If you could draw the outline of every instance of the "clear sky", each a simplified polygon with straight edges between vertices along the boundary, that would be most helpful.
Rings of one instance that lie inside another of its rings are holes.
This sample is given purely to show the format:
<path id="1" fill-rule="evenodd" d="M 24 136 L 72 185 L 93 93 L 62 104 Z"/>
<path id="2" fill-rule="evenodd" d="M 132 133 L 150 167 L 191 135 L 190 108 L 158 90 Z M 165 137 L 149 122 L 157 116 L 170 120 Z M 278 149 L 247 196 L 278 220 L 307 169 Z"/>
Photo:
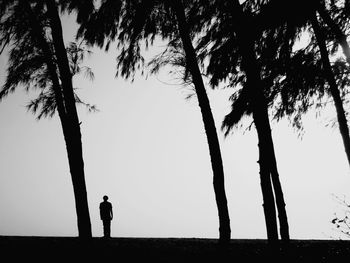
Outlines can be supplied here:
<path id="1" fill-rule="evenodd" d="M 115 217 L 112 223 L 112 237 L 195 237 L 218 238 L 218 219 L 212 182 L 212 173 L 207 143 L 200 112 L 195 96 L 186 101 L 186 96 L 193 91 L 178 85 L 173 85 L 177 82 L 163 70 L 160 75 L 146 78 L 138 74 L 133 82 L 115 78 L 115 53 L 112 46 L 110 54 L 94 49 L 93 55 L 84 62 L 94 70 L 95 79 L 92 83 L 77 77 L 73 84 L 80 88 L 79 95 L 88 102 L 96 105 L 100 111 L 96 113 L 88 113 L 85 108 L 78 107 L 81 125 L 88 196 L 93 235 L 102 237 L 102 223 L 99 218 L 98 206 L 104 195 L 108 195 L 113 205 Z M 0 103 L 0 212 L 0 235 L 44 235 L 77 236 L 77 231 L 73 192 L 64 141 L 58 116 L 39 121 L 24 108 L 29 100 L 35 97 L 35 93 L 26 93 L 20 88 Z M 338 128 L 325 127 L 330 118 L 335 118 L 334 109 L 331 107 L 318 118 L 311 112 L 305 119 L 305 133 L 301 140 L 285 120 L 279 123 L 272 122 L 273 135 L 279 171 L 286 202 L 291 238 L 313 239 L 336 238 L 340 235 L 333 228 L 331 221 L 335 212 L 340 213 L 342 208 L 331 195 L 350 196 L 350 173 Z M 218 129 L 225 172 L 225 184 L 231 220 L 232 238 L 266 238 L 259 174 L 257 136 L 253 125 L 250 131 L 237 130 L 226 139 Z M 230 108 L 228 100 L 230 90 L 207 90 L 218 128 L 224 116 Z M 72 20 L 65 20 L 64 26 L 67 43 L 74 30 Z M 4 83 L 6 56 L 0 55 L 0 84 Z M 246 119 L 245 128 L 249 125 L 251 119 Z"/>

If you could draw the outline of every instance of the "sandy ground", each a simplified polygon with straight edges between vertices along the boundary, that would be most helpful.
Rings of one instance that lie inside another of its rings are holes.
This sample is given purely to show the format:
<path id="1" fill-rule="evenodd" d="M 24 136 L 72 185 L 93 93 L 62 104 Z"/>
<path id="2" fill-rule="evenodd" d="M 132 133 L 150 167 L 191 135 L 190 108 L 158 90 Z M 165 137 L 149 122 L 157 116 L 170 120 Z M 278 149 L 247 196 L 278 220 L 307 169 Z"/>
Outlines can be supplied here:
<path id="1" fill-rule="evenodd" d="M 265 240 L 249 240 L 233 239 L 227 248 L 220 247 L 216 239 L 166 238 L 116 238 L 104 239 L 95 237 L 88 241 L 81 240 L 75 237 L 34 237 L 0 236 L 0 253 L 2 258 L 7 257 L 6 262 L 45 262 L 62 261 L 67 262 L 89 260 L 89 262 L 102 262 L 106 260 L 116 262 L 227 262 L 266 262 L 270 259 L 274 262 L 350 262 L 350 241 L 328 240 L 292 240 L 289 245 L 282 245 L 275 249 L 270 247 Z"/>

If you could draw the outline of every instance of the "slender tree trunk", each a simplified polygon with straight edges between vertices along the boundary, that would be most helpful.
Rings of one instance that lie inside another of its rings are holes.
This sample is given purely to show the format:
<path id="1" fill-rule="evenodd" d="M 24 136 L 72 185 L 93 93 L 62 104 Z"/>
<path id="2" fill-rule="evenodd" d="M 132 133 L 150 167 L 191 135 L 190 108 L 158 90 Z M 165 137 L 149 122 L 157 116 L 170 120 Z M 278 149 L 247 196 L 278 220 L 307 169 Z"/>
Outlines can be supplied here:
<path id="1" fill-rule="evenodd" d="M 224 244 L 228 243 L 231 237 L 230 221 L 224 184 L 224 173 L 220 148 L 219 142 L 214 120 L 205 88 L 199 68 L 194 49 L 191 40 L 183 6 L 181 0 L 172 0 L 171 3 L 174 11 L 176 15 L 179 32 L 181 37 L 184 50 L 186 54 L 186 62 L 191 73 L 201 111 L 208 142 L 210 154 L 213 173 L 213 183 L 219 217 L 219 232 L 220 234 L 219 241 Z"/>
<path id="2" fill-rule="evenodd" d="M 271 136 L 266 137 L 268 140 L 272 140 L 269 143 L 270 148 L 270 152 L 271 160 L 270 158 L 271 170 L 271 174 L 272 182 L 276 200 L 276 204 L 278 212 L 279 223 L 280 231 L 281 240 L 287 243 L 290 241 L 289 228 L 287 213 L 285 208 L 286 204 L 285 204 L 283 192 L 280 180 L 277 166 L 275 153 L 272 138 L 271 131 L 270 133 Z"/>
<path id="3" fill-rule="evenodd" d="M 51 49 L 45 38 L 43 30 L 36 19 L 34 15 L 28 2 L 26 1 L 22 1 L 28 11 L 31 26 L 33 34 L 38 40 L 40 46 L 45 56 L 48 69 L 53 86 L 57 107 L 66 144 L 69 162 L 69 165 L 71 169 L 71 174 L 76 174 L 76 171 L 71 168 L 77 164 L 74 161 L 75 156 L 79 156 L 79 149 L 78 147 L 72 147 L 73 143 L 71 138 L 71 125 L 67 114 L 65 100 L 61 86 L 59 82 L 58 71 L 55 62 L 52 61 L 53 55 Z M 79 237 L 91 237 L 91 231 L 90 220 L 89 213 L 87 218 L 82 219 L 82 215 L 84 217 L 80 211 L 81 210 L 81 205 L 76 205 L 77 212 L 78 218 L 78 227 Z M 85 190 L 85 182 L 77 180 L 72 176 L 74 190 L 76 203 L 82 203 L 80 199 L 84 200 L 84 196 L 81 198 L 81 194 L 76 189 L 80 187 L 82 183 Z M 78 149 L 76 152 L 75 148 Z M 85 222 L 89 222 L 88 224 Z"/>
<path id="4" fill-rule="evenodd" d="M 271 198 L 266 201 L 269 202 L 276 202 L 277 209 L 278 213 L 279 225 L 279 230 L 281 238 L 284 242 L 289 242 L 290 239 L 289 234 L 289 227 L 282 188 L 279 177 L 274 149 L 273 142 L 270 125 L 268 117 L 267 102 L 266 104 L 265 98 L 261 91 L 256 91 L 261 94 L 256 95 L 259 102 L 255 102 L 255 104 L 259 103 L 261 104 L 256 110 L 257 112 L 253 111 L 253 115 L 255 124 L 257 130 L 259 141 L 259 147 L 261 170 L 266 169 L 262 166 L 267 166 L 268 171 L 265 177 L 269 176 L 271 178 L 275 200 L 270 197 L 268 196 L 273 195 L 270 185 L 266 182 L 266 192 L 267 198 Z M 271 224 L 272 224 L 270 233 L 272 242 L 274 242 L 277 238 L 275 232 L 276 231 L 275 226 L 276 222 L 271 220 Z M 276 218 L 275 206 L 274 208 L 271 207 L 272 212 L 268 212 L 272 218 Z M 261 176 L 265 176 L 263 172 L 261 172 Z M 256 87 L 251 87 L 256 89 Z M 267 162 L 264 164 L 262 163 Z"/>
<path id="5" fill-rule="evenodd" d="M 263 137 L 265 132 L 262 129 L 262 123 L 258 123 L 260 122 L 255 120 L 260 118 L 256 112 L 257 111 L 253 111 L 253 116 L 258 136 L 259 144 L 259 161 L 258 161 L 260 168 L 260 173 L 261 187 L 263 199 L 263 204 L 267 234 L 268 241 L 273 244 L 277 242 L 278 238 L 278 234 L 276 216 L 275 202 L 271 182 L 270 171 L 268 162 L 269 162 L 268 157 L 265 152 L 266 146 L 267 146 L 265 142 Z"/>
<path id="6" fill-rule="evenodd" d="M 66 111 L 67 121 L 62 122 L 67 151 L 70 170 L 75 198 L 78 226 L 79 237 L 88 238 L 92 236 L 90 219 L 84 171 L 83 153 L 82 148 L 80 126 L 76 108 L 72 82 L 72 77 L 69 66 L 69 63 L 63 39 L 61 22 L 58 13 L 58 9 L 54 0 L 47 0 L 46 2 L 50 18 L 51 30 L 57 62 L 60 74 Z"/>
<path id="7" fill-rule="evenodd" d="M 321 58 L 326 78 L 329 85 L 330 90 L 334 103 L 336 109 L 338 122 L 339 124 L 339 128 L 342 138 L 349 165 L 350 165 L 350 145 L 349 128 L 347 122 L 346 116 L 339 90 L 337 86 L 331 66 L 324 36 L 319 26 L 316 14 L 312 18 L 312 26 L 317 40 L 321 55 Z"/>

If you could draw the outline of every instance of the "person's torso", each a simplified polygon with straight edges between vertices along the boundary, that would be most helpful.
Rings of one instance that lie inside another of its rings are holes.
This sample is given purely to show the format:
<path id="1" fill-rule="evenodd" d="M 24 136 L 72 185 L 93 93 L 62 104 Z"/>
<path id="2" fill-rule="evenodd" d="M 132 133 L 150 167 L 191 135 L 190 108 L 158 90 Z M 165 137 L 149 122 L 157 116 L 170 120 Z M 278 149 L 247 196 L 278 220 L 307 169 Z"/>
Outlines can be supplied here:
<path id="1" fill-rule="evenodd" d="M 101 218 L 103 219 L 107 219 L 105 220 L 111 219 L 111 210 L 112 208 L 111 203 L 107 202 L 104 202 L 100 203 L 100 210 Z"/>

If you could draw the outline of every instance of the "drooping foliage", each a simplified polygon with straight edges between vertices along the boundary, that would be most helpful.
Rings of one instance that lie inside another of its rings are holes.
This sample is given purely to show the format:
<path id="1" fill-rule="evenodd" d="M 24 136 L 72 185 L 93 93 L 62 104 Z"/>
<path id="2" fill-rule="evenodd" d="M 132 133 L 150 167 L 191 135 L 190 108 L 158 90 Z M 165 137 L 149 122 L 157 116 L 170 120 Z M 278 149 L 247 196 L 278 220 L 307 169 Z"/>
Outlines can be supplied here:
<path id="1" fill-rule="evenodd" d="M 257 55 L 266 98 L 270 107 L 272 116 L 278 120 L 284 117 L 288 117 L 296 128 L 302 129 L 302 117 L 309 109 L 320 108 L 324 105 L 325 95 L 329 93 L 329 88 L 325 78 L 317 44 L 309 21 L 311 14 L 315 12 L 320 4 L 316 1 L 298 4 L 293 1 L 284 1 L 282 5 L 279 1 L 245 1 L 242 5 L 246 15 L 250 17 L 252 25 L 247 27 L 246 33 L 255 39 L 255 51 Z M 230 17 L 225 9 L 221 9 L 216 1 L 212 1 L 212 7 L 207 9 L 208 12 L 216 12 L 215 19 L 206 20 L 206 22 L 199 20 L 199 24 L 206 25 L 205 32 L 198 42 L 197 49 L 201 60 L 206 65 L 204 74 L 210 78 L 211 87 L 217 87 L 224 82 L 234 90 L 230 99 L 232 103 L 232 108 L 223 121 L 222 127 L 227 136 L 232 128 L 236 126 L 244 115 L 250 115 L 251 112 L 247 98 L 247 92 L 244 92 L 246 77 L 241 68 L 241 55 L 237 47 L 234 31 L 234 25 L 230 25 Z M 333 1 L 334 8 L 327 7 L 334 21 L 338 24 L 342 32 L 348 32 L 348 15 L 345 1 Z M 328 40 L 330 56 L 334 55 L 340 49 L 332 30 L 324 25 L 323 31 Z M 292 15 L 295 8 L 300 9 L 298 16 Z M 309 43 L 305 44 L 305 35 L 309 36 Z M 297 47 L 303 45 L 302 49 Z"/>
<path id="2" fill-rule="evenodd" d="M 0 45 L 3 51 L 7 45 L 11 45 L 9 49 L 8 63 L 6 80 L 0 92 L 0 100 L 16 90 L 19 87 L 24 87 L 26 91 L 34 90 L 39 92 L 38 97 L 28 103 L 27 108 L 34 113 L 38 113 L 37 118 L 48 117 L 53 117 L 57 110 L 57 106 L 53 84 L 47 64 L 47 58 L 49 55 L 54 63 L 57 63 L 51 37 L 50 36 L 49 19 L 46 12 L 45 6 L 42 2 L 33 4 L 33 11 L 39 23 L 46 41 L 50 49 L 48 54 L 42 49 L 33 28 L 24 26 L 23 25 L 31 23 L 28 13 L 23 5 L 17 4 L 14 1 L 13 5 L 4 6 L 2 12 L 4 13 L 1 17 Z M 71 42 L 67 49 L 72 76 L 83 73 L 90 79 L 93 80 L 93 73 L 90 67 L 81 66 L 85 56 L 91 52 L 85 48 L 83 42 L 79 43 Z M 87 106 L 89 111 L 93 111 L 97 108 L 93 105 L 86 103 L 75 93 L 76 103 Z M 59 77 L 59 72 L 56 66 L 55 72 Z"/>

